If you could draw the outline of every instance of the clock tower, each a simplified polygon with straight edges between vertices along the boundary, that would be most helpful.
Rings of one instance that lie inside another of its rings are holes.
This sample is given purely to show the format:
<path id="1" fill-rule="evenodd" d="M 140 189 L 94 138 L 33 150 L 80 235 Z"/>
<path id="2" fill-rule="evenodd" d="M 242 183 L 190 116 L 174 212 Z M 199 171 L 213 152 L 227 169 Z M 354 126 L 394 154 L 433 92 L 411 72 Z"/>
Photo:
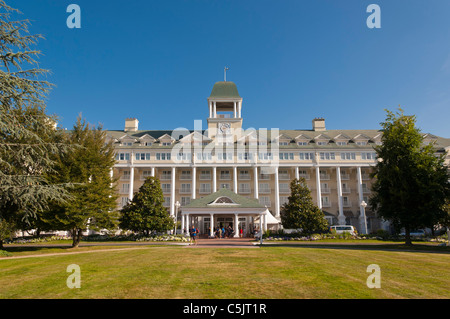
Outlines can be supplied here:
<path id="1" fill-rule="evenodd" d="M 213 87 L 211 94 L 208 98 L 209 111 L 208 126 L 208 137 L 213 139 L 222 138 L 233 135 L 233 131 L 242 129 L 242 121 L 241 112 L 243 99 L 240 97 L 235 83 L 228 81 L 221 82 L 216 82 Z"/>

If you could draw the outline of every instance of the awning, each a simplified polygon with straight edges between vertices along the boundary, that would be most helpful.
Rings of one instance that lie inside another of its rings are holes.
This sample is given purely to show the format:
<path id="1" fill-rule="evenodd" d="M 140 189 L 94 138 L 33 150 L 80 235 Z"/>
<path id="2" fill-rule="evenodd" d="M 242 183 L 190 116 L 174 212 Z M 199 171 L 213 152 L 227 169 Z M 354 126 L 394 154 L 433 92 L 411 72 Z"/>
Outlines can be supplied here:
<path id="1" fill-rule="evenodd" d="M 266 220 L 267 224 L 278 224 L 281 222 L 279 221 L 272 215 L 268 209 L 265 212 Z"/>

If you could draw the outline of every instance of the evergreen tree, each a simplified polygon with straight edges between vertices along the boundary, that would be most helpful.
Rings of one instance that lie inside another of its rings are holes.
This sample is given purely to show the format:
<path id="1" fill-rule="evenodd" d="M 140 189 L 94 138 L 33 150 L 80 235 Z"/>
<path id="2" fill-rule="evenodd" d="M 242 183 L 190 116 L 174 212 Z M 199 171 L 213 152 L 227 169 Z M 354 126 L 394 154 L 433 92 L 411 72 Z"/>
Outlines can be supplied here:
<path id="1" fill-rule="evenodd" d="M 163 193 L 158 179 L 154 177 L 148 177 L 140 188 L 138 192 L 134 194 L 132 201 L 125 205 L 121 211 L 120 224 L 120 228 L 142 233 L 148 236 L 152 231 L 161 232 L 173 229 L 174 225 L 174 219 L 169 214 L 167 210 L 163 205 L 164 201 Z"/>
<path id="2" fill-rule="evenodd" d="M 73 184 L 70 190 L 71 199 L 63 204 L 55 203 L 52 208 L 42 214 L 41 219 L 54 230 L 66 230 L 71 231 L 73 238 L 73 247 L 77 247 L 81 240 L 83 231 L 90 229 L 96 230 L 117 228 L 118 215 L 116 210 L 118 194 L 112 184 L 110 173 L 115 163 L 114 147 L 112 142 L 106 143 L 106 134 L 101 127 L 92 127 L 79 117 L 73 130 L 67 134 L 67 140 L 74 146 L 72 150 L 59 157 L 57 168 L 59 174 L 54 177 L 58 182 L 69 182 Z"/>
<path id="3" fill-rule="evenodd" d="M 21 221 L 29 222 L 35 218 L 37 213 L 47 208 L 50 201 L 57 202 L 63 201 L 68 197 L 63 184 L 51 184 L 46 177 L 49 173 L 54 173 L 54 165 L 53 154 L 57 154 L 67 149 L 65 144 L 58 141 L 60 130 L 55 129 L 57 117 L 47 115 L 45 101 L 52 84 L 43 79 L 49 70 L 39 68 L 37 59 L 41 52 L 33 48 L 42 36 L 29 34 L 28 28 L 29 20 L 10 21 L 19 11 L 8 6 L 4 1 L 0 0 L 0 224 L 5 223 L 0 228 L 13 230 Z M 4 238 L 0 234 L 0 248 Z"/>
<path id="4" fill-rule="evenodd" d="M 281 220 L 284 228 L 301 229 L 302 233 L 307 234 L 319 233 L 327 231 L 328 227 L 328 224 L 323 213 L 313 202 L 310 191 L 307 186 L 305 178 L 295 179 L 290 183 L 291 194 L 288 198 L 288 202 L 282 206 L 281 215 Z"/>
<path id="5" fill-rule="evenodd" d="M 450 191 L 449 176 L 447 168 L 444 164 L 445 154 L 436 157 L 433 144 L 423 145 L 423 138 L 419 129 L 415 127 L 416 120 L 415 116 L 405 116 L 401 108 L 396 114 L 387 110 L 387 119 L 381 124 L 383 129 L 382 145 L 375 148 L 379 159 L 373 174 L 376 179 L 372 187 L 373 195 L 370 199 L 371 206 L 377 210 L 379 216 L 392 222 L 397 229 L 404 228 L 406 236 L 406 244 L 411 245 L 410 231 L 419 228 L 431 227 L 436 224 L 449 225 L 448 213 L 445 206 L 449 199 Z"/>

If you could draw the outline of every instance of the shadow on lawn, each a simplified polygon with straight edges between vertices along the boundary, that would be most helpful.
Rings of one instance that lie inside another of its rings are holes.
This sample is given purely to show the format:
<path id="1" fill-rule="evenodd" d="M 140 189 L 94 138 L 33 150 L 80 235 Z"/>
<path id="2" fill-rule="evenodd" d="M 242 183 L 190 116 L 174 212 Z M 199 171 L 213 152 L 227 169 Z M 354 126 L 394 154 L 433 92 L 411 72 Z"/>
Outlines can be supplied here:
<path id="1" fill-rule="evenodd" d="M 279 247 L 302 248 L 325 249 L 343 249 L 347 250 L 351 249 L 354 250 L 377 251 L 409 252 L 420 253 L 427 253 L 450 254 L 450 247 L 448 246 L 427 245 L 423 244 L 414 244 L 410 246 L 403 244 L 342 244 L 338 243 L 334 244 L 326 243 L 281 243 L 271 244 L 263 243 L 262 247 L 268 248 L 269 247 Z"/>

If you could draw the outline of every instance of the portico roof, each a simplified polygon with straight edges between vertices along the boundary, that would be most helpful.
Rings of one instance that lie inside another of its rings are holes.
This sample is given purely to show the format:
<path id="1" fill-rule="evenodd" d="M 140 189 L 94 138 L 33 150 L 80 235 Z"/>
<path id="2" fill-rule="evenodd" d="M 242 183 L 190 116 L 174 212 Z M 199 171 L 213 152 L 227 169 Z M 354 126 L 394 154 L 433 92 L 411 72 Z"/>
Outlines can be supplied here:
<path id="1" fill-rule="evenodd" d="M 261 205 L 257 199 L 252 199 L 239 195 L 228 189 L 223 188 L 218 191 L 202 198 L 196 199 L 191 201 L 188 205 L 184 206 L 184 208 L 210 208 L 214 207 L 221 208 L 253 208 L 264 209 L 266 206 Z M 232 202 L 226 201 L 218 201 L 216 200 L 222 197 L 229 198 Z"/>

